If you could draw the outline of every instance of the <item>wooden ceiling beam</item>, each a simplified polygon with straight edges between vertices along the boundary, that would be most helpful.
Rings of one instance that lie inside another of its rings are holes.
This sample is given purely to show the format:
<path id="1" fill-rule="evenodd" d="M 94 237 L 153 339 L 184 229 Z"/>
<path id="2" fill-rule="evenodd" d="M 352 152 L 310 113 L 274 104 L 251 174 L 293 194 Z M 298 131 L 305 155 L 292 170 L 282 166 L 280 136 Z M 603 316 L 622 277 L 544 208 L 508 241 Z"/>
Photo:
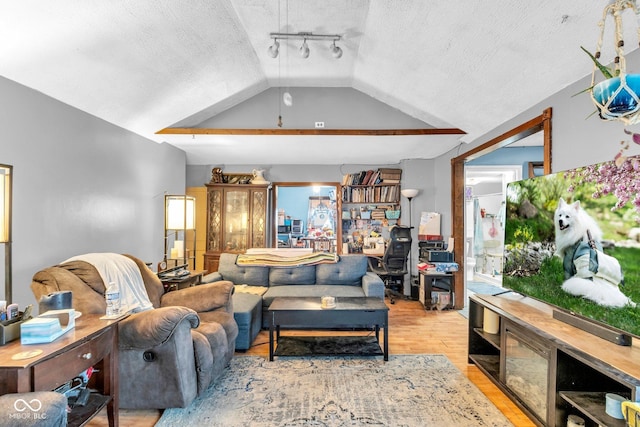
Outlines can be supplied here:
<path id="1" fill-rule="evenodd" d="M 438 128 L 416 129 L 381 129 L 377 130 L 361 129 L 236 129 L 208 128 L 165 128 L 155 133 L 158 134 L 172 134 L 176 135 L 180 134 L 195 135 L 332 135 L 355 136 L 396 136 L 419 135 L 438 135 L 467 134 L 463 131 L 456 128 Z"/>

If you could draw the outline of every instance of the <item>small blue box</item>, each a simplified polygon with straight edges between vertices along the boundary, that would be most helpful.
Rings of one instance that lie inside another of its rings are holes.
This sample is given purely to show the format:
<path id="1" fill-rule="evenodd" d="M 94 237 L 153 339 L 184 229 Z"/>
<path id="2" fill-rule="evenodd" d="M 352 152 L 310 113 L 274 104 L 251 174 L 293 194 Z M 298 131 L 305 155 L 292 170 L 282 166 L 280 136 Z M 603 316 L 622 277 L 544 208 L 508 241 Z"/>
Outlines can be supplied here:
<path id="1" fill-rule="evenodd" d="M 21 344 L 31 344 L 48 343 L 52 342 L 75 327 L 75 309 L 63 309 L 61 310 L 51 310 L 44 313 L 37 317 L 20 324 L 20 332 Z"/>
<path id="2" fill-rule="evenodd" d="M 437 262 L 432 264 L 435 265 L 435 271 L 440 273 L 444 273 L 457 272 L 458 270 L 458 264 L 454 262 Z"/>

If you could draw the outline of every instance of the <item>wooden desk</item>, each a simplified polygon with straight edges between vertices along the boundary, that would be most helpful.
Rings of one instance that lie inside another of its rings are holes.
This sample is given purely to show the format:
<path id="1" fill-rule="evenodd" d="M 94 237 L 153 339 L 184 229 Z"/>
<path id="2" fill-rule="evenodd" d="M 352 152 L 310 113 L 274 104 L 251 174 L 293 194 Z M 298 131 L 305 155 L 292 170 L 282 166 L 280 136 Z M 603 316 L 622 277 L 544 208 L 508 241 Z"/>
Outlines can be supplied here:
<path id="1" fill-rule="evenodd" d="M 201 282 L 203 275 L 208 272 L 205 270 L 192 270 L 189 275 L 178 277 L 164 278 L 160 276 L 159 277 L 162 282 L 166 292 L 172 291 L 198 285 Z"/>
<path id="2" fill-rule="evenodd" d="M 96 366 L 99 371 L 93 375 L 91 381 L 97 380 L 95 386 L 102 393 L 93 393 L 85 406 L 74 408 L 68 417 L 68 425 L 82 425 L 99 412 L 106 404 L 109 423 L 111 427 L 118 427 L 118 332 L 117 321 L 99 320 L 100 315 L 84 315 L 76 319 L 76 328 L 51 343 L 23 345 L 16 340 L 0 348 L 0 394 L 23 392 L 52 390 L 67 382 L 91 366 Z M 42 349 L 42 353 L 30 358 L 13 360 L 11 356 L 25 352 L 31 352 Z"/>
<path id="3" fill-rule="evenodd" d="M 451 273 L 432 273 L 424 271 L 419 271 L 419 280 L 420 278 L 419 287 L 419 300 L 424 306 L 426 310 L 431 310 L 433 307 L 432 292 L 435 288 L 439 288 L 438 285 L 439 281 L 445 281 L 448 283 L 443 283 L 444 288 L 441 290 L 446 290 L 449 294 L 450 302 L 447 306 L 441 308 L 453 308 L 454 302 L 455 276 Z M 448 290 L 446 288 L 448 284 Z"/>

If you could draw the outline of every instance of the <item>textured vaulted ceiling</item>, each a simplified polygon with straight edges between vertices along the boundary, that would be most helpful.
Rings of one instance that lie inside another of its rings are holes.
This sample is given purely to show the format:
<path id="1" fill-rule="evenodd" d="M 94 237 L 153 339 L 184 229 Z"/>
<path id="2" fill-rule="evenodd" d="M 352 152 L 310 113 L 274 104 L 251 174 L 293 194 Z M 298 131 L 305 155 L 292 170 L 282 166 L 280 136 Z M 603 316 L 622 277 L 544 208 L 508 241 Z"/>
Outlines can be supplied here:
<path id="1" fill-rule="evenodd" d="M 0 15 L 0 75 L 20 83 L 154 141 L 171 143 L 187 151 L 189 164 L 228 164 L 309 163 L 309 142 L 340 150 L 339 161 L 329 148 L 313 157 L 312 163 L 388 163 L 408 158 L 430 158 L 440 155 L 464 140 L 471 141 L 589 73 L 592 67 L 579 46 L 594 47 L 598 34 L 597 24 L 607 1 L 561 0 L 520 1 L 328 0 L 323 1 L 279 0 L 146 0 L 124 1 L 84 0 L 1 0 Z M 381 137 L 199 135 L 195 140 L 191 136 L 159 135 L 155 132 L 186 121 L 196 125 L 277 85 L 292 87 L 350 87 L 426 123 L 424 127 L 459 128 L 468 135 Z M 286 58 L 286 75 L 279 66 L 285 58 L 274 59 L 267 55 L 270 31 L 342 34 L 343 57 L 336 61 L 325 47 L 313 42 L 308 60 L 292 54 Z M 363 149 L 371 154 L 363 158 Z"/>

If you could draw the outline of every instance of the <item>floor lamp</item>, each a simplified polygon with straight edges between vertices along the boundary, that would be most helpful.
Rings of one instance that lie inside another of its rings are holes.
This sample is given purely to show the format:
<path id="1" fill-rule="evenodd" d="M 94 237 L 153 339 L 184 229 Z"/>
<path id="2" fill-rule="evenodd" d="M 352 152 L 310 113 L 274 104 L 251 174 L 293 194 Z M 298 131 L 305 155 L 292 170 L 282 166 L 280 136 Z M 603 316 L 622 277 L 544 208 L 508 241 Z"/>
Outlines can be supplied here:
<path id="1" fill-rule="evenodd" d="M 412 199 L 418 194 L 419 190 L 417 189 L 401 189 L 401 194 L 408 199 L 409 203 L 409 224 L 410 232 L 412 235 L 412 205 L 411 207 Z M 409 284 L 410 286 L 409 291 L 411 290 L 412 270 L 413 261 L 412 263 L 413 241 L 413 237 L 409 253 L 409 265 L 408 269 L 409 275 Z"/>
<path id="2" fill-rule="evenodd" d="M 5 292 L 4 299 L 8 305 L 12 302 L 12 270 L 11 247 L 11 232 L 12 178 L 12 171 L 13 167 L 9 165 L 0 165 L 0 243 L 5 243 Z"/>
<path id="3" fill-rule="evenodd" d="M 189 268 L 189 263 L 192 258 L 194 262 L 193 269 L 197 268 L 196 267 L 195 253 L 196 249 L 195 224 L 195 197 L 183 195 L 165 195 L 165 263 L 168 253 L 170 258 L 175 261 L 177 267 L 180 261 Z M 170 232 L 174 234 L 173 248 L 169 248 L 169 236 Z M 192 231 L 193 237 L 191 242 L 187 237 L 187 231 Z"/>

